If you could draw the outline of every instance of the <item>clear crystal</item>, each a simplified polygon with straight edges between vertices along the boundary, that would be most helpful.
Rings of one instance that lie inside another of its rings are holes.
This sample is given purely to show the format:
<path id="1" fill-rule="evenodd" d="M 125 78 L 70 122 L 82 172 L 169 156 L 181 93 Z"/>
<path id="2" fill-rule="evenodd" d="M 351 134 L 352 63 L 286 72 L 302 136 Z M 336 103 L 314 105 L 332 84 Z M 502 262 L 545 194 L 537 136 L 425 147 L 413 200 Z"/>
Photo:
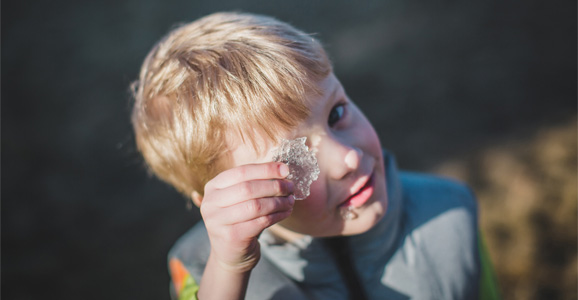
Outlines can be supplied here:
<path id="1" fill-rule="evenodd" d="M 307 145 L 305 145 L 306 137 L 302 137 L 292 140 L 282 140 L 281 144 L 273 156 L 273 161 L 282 162 L 288 165 L 290 172 L 287 178 L 295 184 L 295 189 L 294 196 L 296 200 L 302 200 L 310 195 L 310 184 L 317 179 L 320 172 L 317 161 L 313 151 L 310 151 Z"/>

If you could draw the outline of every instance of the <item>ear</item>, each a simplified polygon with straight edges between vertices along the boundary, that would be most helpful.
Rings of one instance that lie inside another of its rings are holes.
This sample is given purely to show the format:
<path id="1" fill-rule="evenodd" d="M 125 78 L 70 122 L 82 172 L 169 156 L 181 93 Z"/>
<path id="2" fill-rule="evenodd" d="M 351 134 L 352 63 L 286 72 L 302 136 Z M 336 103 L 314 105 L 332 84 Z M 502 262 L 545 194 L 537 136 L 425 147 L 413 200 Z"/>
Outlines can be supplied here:
<path id="1" fill-rule="evenodd" d="M 194 204 L 198 207 L 200 207 L 201 203 L 203 199 L 203 197 L 198 193 L 199 192 L 193 191 L 191 195 L 192 200 Z"/>

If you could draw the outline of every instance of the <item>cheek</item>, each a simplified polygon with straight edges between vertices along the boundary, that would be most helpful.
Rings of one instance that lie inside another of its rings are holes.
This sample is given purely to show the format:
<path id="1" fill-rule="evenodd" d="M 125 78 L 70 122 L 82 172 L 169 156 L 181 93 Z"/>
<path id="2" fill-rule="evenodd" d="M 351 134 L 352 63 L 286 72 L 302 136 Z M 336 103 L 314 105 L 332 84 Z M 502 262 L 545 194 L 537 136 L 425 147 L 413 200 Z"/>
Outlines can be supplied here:
<path id="1" fill-rule="evenodd" d="M 311 218 L 316 219 L 323 218 L 327 211 L 327 193 L 319 179 L 318 181 L 313 182 L 310 189 L 311 192 L 309 197 L 304 200 L 296 201 L 294 207 L 293 216 L 300 218 Z M 321 173 L 320 177 L 324 175 Z"/>
<path id="2" fill-rule="evenodd" d="M 381 144 L 378 136 L 375 130 L 369 121 L 363 116 L 361 120 L 362 120 L 356 128 L 354 135 L 356 137 L 359 139 L 359 145 L 363 145 L 363 148 L 375 155 L 381 155 Z"/>

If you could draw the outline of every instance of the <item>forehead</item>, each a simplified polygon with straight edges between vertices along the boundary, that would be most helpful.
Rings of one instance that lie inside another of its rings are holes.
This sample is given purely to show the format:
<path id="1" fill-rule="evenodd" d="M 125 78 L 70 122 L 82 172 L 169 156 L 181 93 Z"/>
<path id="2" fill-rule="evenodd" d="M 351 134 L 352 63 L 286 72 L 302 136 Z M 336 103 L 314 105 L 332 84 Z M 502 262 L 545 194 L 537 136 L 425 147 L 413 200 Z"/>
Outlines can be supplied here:
<path id="1" fill-rule="evenodd" d="M 310 110 L 310 115 L 291 130 L 281 132 L 278 137 L 278 141 L 272 140 L 256 128 L 249 132 L 243 135 L 250 135 L 258 149 L 255 149 L 247 137 L 242 136 L 235 130 L 230 131 L 227 137 L 227 145 L 229 145 L 228 158 L 230 167 L 253 163 L 260 163 L 272 161 L 274 150 L 278 147 L 280 139 L 294 139 L 298 137 L 305 136 L 309 138 L 308 143 L 315 144 L 316 137 L 311 135 L 312 132 L 319 132 L 318 128 L 327 124 L 326 116 L 333 104 L 333 99 L 343 93 L 343 89 L 340 83 L 333 73 L 329 73 L 331 74 L 317 84 L 320 93 L 309 93 L 306 103 Z"/>

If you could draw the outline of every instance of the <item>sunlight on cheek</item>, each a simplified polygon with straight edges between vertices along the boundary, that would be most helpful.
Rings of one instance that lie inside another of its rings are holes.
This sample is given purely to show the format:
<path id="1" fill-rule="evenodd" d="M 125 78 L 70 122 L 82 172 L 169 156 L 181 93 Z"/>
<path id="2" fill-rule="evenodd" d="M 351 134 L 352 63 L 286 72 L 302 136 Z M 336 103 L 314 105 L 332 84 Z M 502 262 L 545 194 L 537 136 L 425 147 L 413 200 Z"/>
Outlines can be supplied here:
<path id="1" fill-rule="evenodd" d="M 310 141 L 311 145 L 310 147 L 316 149 L 320 143 L 322 139 L 320 135 L 314 135 L 310 137 Z"/>

